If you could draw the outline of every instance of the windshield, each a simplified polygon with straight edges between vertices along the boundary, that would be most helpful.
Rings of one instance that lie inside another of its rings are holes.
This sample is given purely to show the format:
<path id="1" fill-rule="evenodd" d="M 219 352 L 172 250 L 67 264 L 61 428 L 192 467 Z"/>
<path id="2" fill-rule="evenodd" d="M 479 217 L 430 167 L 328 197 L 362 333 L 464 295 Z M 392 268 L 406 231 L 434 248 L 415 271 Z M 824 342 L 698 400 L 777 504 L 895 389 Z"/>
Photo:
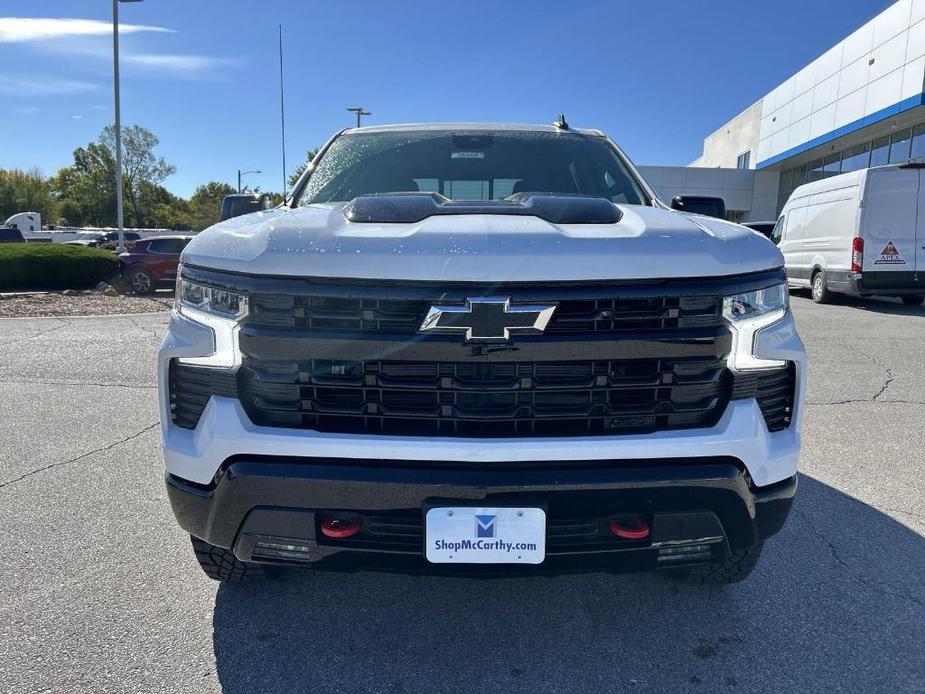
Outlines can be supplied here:
<path id="1" fill-rule="evenodd" d="M 517 193 L 533 192 L 602 197 L 614 202 L 636 205 L 646 204 L 646 195 L 607 139 L 572 132 L 428 130 L 346 134 L 336 139 L 321 158 L 297 200 L 297 205 L 349 201 L 361 195 L 401 192 L 435 192 L 455 200 L 500 200 Z"/>

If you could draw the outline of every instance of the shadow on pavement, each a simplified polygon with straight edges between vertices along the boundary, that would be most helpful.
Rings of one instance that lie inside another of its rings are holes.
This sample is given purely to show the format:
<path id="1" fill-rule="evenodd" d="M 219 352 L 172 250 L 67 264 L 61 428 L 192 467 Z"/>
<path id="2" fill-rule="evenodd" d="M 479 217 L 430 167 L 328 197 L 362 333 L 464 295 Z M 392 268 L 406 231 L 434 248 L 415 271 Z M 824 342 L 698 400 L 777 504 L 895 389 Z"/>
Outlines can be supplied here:
<path id="1" fill-rule="evenodd" d="M 679 584 L 659 574 L 519 578 L 493 581 L 459 578 L 412 577 L 368 572 L 341 574 L 305 571 L 288 573 L 284 581 L 219 587 L 214 613 L 214 647 L 218 676 L 225 692 L 512 692 L 565 691 L 569 692 L 714 690 L 767 691 L 911 691 L 921 687 L 925 671 L 925 538 L 893 518 L 816 480 L 803 475 L 794 510 L 783 531 L 768 543 L 761 564 L 746 583 L 720 588 Z"/>

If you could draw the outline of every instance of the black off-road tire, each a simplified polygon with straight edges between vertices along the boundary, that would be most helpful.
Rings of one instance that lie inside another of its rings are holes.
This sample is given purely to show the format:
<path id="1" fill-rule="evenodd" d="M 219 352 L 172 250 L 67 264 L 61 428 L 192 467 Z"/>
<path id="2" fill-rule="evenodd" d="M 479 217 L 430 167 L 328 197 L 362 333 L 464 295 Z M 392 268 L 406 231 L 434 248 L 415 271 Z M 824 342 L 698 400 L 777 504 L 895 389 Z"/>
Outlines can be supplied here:
<path id="1" fill-rule="evenodd" d="M 239 560 L 231 550 L 212 545 L 198 538 L 191 536 L 191 541 L 196 558 L 202 569 L 208 577 L 218 581 L 229 582 L 238 582 L 264 579 L 266 574 L 262 565 Z"/>
<path id="2" fill-rule="evenodd" d="M 902 301 L 904 305 L 911 306 L 921 306 L 925 300 L 925 296 L 915 295 L 913 296 L 906 296 L 902 297 Z"/>
<path id="3" fill-rule="evenodd" d="M 751 547 L 736 551 L 723 561 L 684 569 L 679 569 L 669 572 L 675 579 L 690 583 L 721 585 L 736 583 L 745 579 L 751 574 L 758 562 L 763 548 L 763 543 L 759 543 Z"/>
<path id="4" fill-rule="evenodd" d="M 828 289 L 825 277 L 824 271 L 819 270 L 812 276 L 811 285 L 811 295 L 814 302 L 818 304 L 826 304 L 831 302 L 833 298 L 832 292 Z"/>

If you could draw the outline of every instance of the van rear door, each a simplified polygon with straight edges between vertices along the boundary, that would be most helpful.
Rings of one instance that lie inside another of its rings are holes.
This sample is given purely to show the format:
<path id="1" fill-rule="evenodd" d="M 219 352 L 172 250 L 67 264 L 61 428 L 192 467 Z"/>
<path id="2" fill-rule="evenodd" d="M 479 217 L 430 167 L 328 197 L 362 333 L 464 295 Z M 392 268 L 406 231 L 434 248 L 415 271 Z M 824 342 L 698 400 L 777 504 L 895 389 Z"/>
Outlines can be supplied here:
<path id="1" fill-rule="evenodd" d="M 862 270 L 866 285 L 873 287 L 894 284 L 884 275 L 876 277 L 881 273 L 914 272 L 916 268 L 917 236 L 917 225 L 922 196 L 921 192 L 920 170 L 916 168 L 875 168 L 868 172 L 867 181 L 860 221 L 860 234 L 864 241 L 864 257 Z"/>

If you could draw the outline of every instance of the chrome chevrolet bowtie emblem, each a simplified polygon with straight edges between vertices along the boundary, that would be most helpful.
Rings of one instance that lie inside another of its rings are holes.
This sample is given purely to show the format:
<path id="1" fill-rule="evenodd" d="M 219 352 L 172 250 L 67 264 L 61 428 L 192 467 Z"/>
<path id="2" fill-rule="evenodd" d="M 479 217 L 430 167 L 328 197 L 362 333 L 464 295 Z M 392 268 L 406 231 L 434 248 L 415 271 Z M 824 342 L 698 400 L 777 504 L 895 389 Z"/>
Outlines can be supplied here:
<path id="1" fill-rule="evenodd" d="M 433 331 L 465 333 L 465 340 L 498 341 L 510 340 L 512 331 L 540 333 L 545 329 L 555 310 L 555 305 L 512 305 L 510 297 L 493 296 L 489 297 L 467 297 L 465 305 L 432 305 L 420 327 L 420 331 Z"/>

